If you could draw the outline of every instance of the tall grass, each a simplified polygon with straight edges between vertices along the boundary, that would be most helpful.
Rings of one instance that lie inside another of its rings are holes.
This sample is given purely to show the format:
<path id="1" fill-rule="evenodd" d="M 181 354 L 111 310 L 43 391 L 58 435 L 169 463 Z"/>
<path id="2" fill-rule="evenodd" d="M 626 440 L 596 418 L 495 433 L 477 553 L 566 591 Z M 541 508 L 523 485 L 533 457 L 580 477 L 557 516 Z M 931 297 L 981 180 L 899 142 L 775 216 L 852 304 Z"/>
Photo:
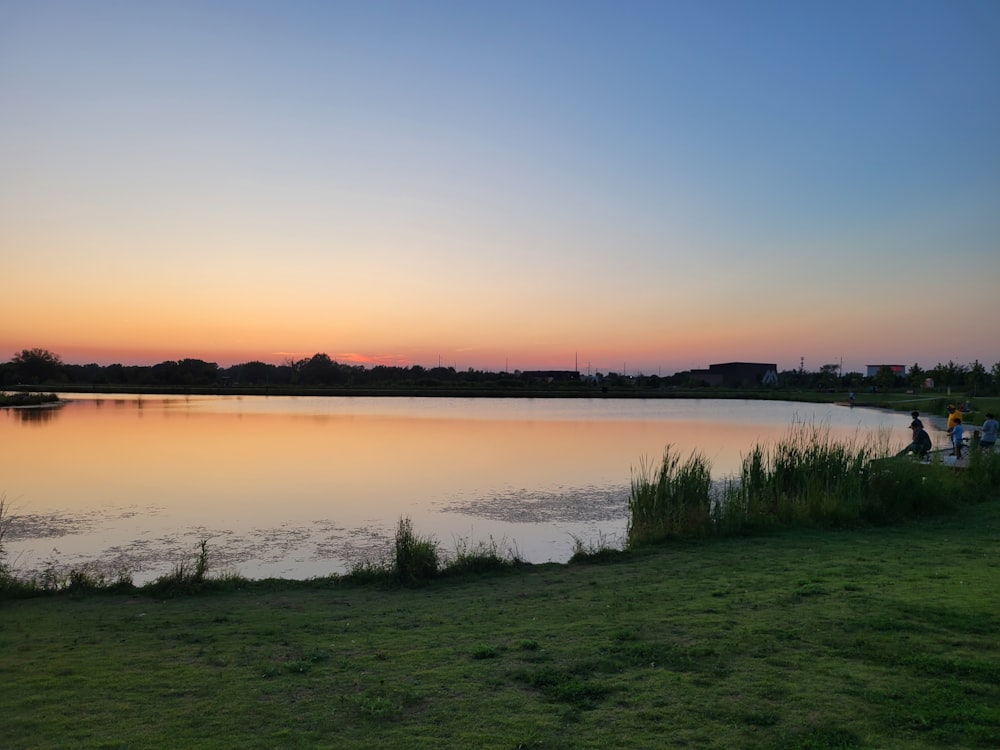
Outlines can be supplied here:
<path id="1" fill-rule="evenodd" d="M 695 453 L 685 462 L 668 446 L 661 464 L 654 470 L 644 463 L 633 477 L 629 505 L 628 545 L 632 547 L 675 537 L 736 534 L 802 525 L 834 527 L 871 523 L 888 523 L 908 518 L 949 512 L 961 501 L 977 501 L 993 497 L 1000 491 L 1000 454 L 974 452 L 966 469 L 954 470 L 942 465 L 892 457 L 888 433 L 880 432 L 863 440 L 833 441 L 828 428 L 795 423 L 786 437 L 773 444 L 757 445 L 744 456 L 739 474 L 713 485 L 705 457 Z"/>
<path id="2" fill-rule="evenodd" d="M 704 456 L 696 452 L 683 462 L 678 454 L 668 445 L 658 467 L 652 467 L 643 458 L 637 472 L 633 473 L 629 503 L 629 521 L 626 534 L 629 546 L 644 542 L 657 542 L 671 537 L 696 535 L 710 530 L 713 506 L 710 464 Z"/>
<path id="3" fill-rule="evenodd" d="M 833 441 L 828 428 L 796 422 L 784 438 L 771 445 L 757 445 L 743 458 L 739 478 L 728 481 L 719 509 L 719 523 L 725 531 L 741 531 L 756 527 L 785 526 L 799 524 L 840 524 L 858 520 L 872 462 L 888 453 L 888 441 L 882 436 L 861 443 L 857 439 L 844 442 Z"/>
<path id="4" fill-rule="evenodd" d="M 214 587 L 209 583 L 217 583 L 220 579 L 210 579 L 208 574 L 210 566 L 210 557 L 208 547 L 209 539 L 203 539 L 199 542 L 197 552 L 187 556 L 174 566 L 172 572 L 161 576 L 144 588 L 151 593 L 164 596 L 188 593 L 196 593 Z"/>
<path id="5" fill-rule="evenodd" d="M 491 536 L 486 540 L 473 541 L 465 538 L 456 538 L 453 554 L 446 557 L 442 574 L 459 575 L 467 573 L 478 574 L 499 571 L 520 566 L 524 564 L 516 545 L 507 543 L 506 539 L 496 540 Z"/>
<path id="6" fill-rule="evenodd" d="M 4 538 L 8 532 L 13 519 L 8 501 L 5 493 L 0 493 L 0 583 L 6 583 L 12 576 L 10 565 L 7 559 L 6 551 L 4 545 Z"/>
<path id="7" fill-rule="evenodd" d="M 400 518 L 395 535 L 395 563 L 394 572 L 398 582 L 407 585 L 416 585 L 426 582 L 437 575 L 439 563 L 437 544 L 432 539 L 417 535 L 413 530 L 412 521 L 408 518 Z"/>
<path id="8" fill-rule="evenodd" d="M 987 450 L 972 450 L 969 455 L 967 468 L 965 471 L 966 483 L 964 499 L 975 502 L 985 501 L 994 497 L 1000 492 L 1000 453 L 995 448 Z"/>
<path id="9" fill-rule="evenodd" d="M 433 538 L 416 534 L 410 518 L 402 517 L 398 522 L 391 550 L 387 554 L 363 558 L 354 564 L 350 572 L 340 577 L 346 582 L 358 584 L 401 584 L 405 586 L 415 586 L 424 584 L 435 578 L 466 575 L 477 575 L 517 569 L 525 564 L 515 544 L 508 544 L 506 539 L 497 540 L 492 537 L 476 542 L 463 538 L 455 539 L 455 549 L 450 553 L 443 551 Z"/>

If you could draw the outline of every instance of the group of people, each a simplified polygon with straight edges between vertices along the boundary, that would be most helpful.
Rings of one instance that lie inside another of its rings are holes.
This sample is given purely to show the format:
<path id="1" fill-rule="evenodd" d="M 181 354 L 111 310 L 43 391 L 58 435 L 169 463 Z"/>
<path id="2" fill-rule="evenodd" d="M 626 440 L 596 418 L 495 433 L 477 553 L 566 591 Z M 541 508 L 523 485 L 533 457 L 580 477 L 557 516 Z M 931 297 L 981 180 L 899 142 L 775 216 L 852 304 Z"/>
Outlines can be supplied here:
<path id="1" fill-rule="evenodd" d="M 954 454 L 957 458 L 961 458 L 964 445 L 964 430 L 960 411 L 953 404 L 947 407 L 948 414 L 947 430 L 954 446 Z M 995 446 L 998 432 L 998 422 L 992 413 L 987 413 L 981 430 L 975 430 L 972 437 L 972 446 L 984 449 L 991 449 Z"/>
<path id="2" fill-rule="evenodd" d="M 911 415 L 912 419 L 910 426 L 912 433 L 912 442 L 898 454 L 915 453 L 919 458 L 925 458 L 932 448 L 932 443 L 929 435 L 925 430 L 918 411 L 912 411 Z M 957 459 L 961 458 L 965 445 L 964 429 L 961 414 L 954 405 L 949 405 L 947 409 L 948 413 L 947 432 L 953 447 L 953 454 Z M 974 432 L 973 439 L 973 446 L 988 450 L 992 450 L 995 446 L 1000 424 L 992 413 L 987 413 L 981 429 Z"/>

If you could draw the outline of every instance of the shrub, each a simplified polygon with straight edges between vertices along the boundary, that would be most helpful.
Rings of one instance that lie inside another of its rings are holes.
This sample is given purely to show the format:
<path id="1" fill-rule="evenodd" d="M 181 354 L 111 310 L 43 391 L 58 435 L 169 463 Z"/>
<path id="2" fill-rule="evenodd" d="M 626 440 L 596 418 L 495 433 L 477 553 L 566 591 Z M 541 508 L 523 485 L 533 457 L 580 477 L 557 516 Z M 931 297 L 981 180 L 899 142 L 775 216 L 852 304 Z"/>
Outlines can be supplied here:
<path id="1" fill-rule="evenodd" d="M 374 560 L 366 557 L 353 563 L 349 572 L 343 576 L 343 581 L 358 584 L 364 584 L 383 583 L 389 581 L 394 577 L 391 563 Z"/>
<path id="2" fill-rule="evenodd" d="M 168 594 L 197 592 L 205 588 L 209 581 L 208 574 L 209 566 L 208 539 L 200 541 L 198 551 L 193 560 L 189 559 L 183 560 L 175 566 L 173 571 L 160 577 L 143 588 L 152 593 L 161 595 Z"/>
<path id="3" fill-rule="evenodd" d="M 954 509 L 957 501 L 955 471 L 937 463 L 926 464 L 906 459 L 882 458 L 871 463 L 868 472 L 866 490 L 860 511 L 861 520 L 871 523 L 887 523 L 899 521 L 906 518 L 940 514 Z"/>
<path id="4" fill-rule="evenodd" d="M 410 518 L 401 518 L 395 534 L 395 578 L 405 585 L 416 585 L 431 579 L 437 574 L 439 566 L 437 544 L 431 539 L 418 536 L 414 532 Z"/>
<path id="5" fill-rule="evenodd" d="M 515 548 L 508 545 L 505 553 L 501 552 L 501 545 L 505 544 L 505 540 L 498 542 L 491 536 L 488 541 L 480 541 L 474 544 L 465 539 L 457 540 L 454 556 L 447 563 L 443 572 L 449 574 L 476 573 L 476 574 L 497 571 L 522 565 L 523 561 Z"/>
<path id="6" fill-rule="evenodd" d="M 963 472 L 964 485 L 962 489 L 963 498 L 972 502 L 979 502 L 997 497 L 1000 492 L 1000 454 L 995 449 L 989 450 L 981 450 L 975 449 L 970 452 L 967 469 Z"/>
<path id="7" fill-rule="evenodd" d="M 56 403 L 59 401 L 59 396 L 54 393 L 41 393 L 19 392 L 9 393 L 0 391 L 0 407 L 32 406 Z"/>
<path id="8" fill-rule="evenodd" d="M 476 646 L 472 653 L 472 658 L 480 660 L 496 658 L 499 654 L 499 648 L 491 644 L 481 643 Z"/>
<path id="9" fill-rule="evenodd" d="M 570 564 L 581 563 L 588 563 L 609 562 L 620 558 L 624 551 L 609 541 L 603 532 L 600 532 L 596 540 L 585 542 L 582 538 L 572 535 L 573 541 L 573 552 L 569 560 Z"/>

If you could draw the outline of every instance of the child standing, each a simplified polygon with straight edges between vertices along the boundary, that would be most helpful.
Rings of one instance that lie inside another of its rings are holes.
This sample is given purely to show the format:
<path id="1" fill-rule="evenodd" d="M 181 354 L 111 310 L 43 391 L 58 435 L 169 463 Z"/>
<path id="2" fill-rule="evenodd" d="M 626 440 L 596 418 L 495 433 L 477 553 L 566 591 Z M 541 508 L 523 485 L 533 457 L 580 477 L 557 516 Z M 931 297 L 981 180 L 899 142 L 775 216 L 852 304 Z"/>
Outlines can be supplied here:
<path id="1" fill-rule="evenodd" d="M 952 432 L 952 437 L 954 448 L 954 454 L 957 460 L 962 457 L 963 441 L 963 428 L 961 419 L 957 417 L 954 421 Z"/>

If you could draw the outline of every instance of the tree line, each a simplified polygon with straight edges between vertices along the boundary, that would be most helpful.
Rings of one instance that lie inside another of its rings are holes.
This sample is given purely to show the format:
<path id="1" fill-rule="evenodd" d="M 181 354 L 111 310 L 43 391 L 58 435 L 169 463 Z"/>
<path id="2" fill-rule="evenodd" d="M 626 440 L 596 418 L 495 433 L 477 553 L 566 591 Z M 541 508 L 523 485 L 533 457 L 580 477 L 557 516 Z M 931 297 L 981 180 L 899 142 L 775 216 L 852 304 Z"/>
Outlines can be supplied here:
<path id="1" fill-rule="evenodd" d="M 856 372 L 841 374 L 837 364 L 825 364 L 816 372 L 793 370 L 781 373 L 778 378 L 782 384 L 789 387 L 844 388 L 872 387 L 883 390 L 898 389 L 919 390 L 926 387 L 951 388 L 965 391 L 972 395 L 983 395 L 1000 394 L 1000 362 L 996 363 L 989 369 L 977 360 L 968 364 L 958 364 L 950 360 L 946 364 L 938 363 L 934 367 L 925 369 L 916 363 L 907 367 L 904 375 L 898 375 L 888 366 L 883 366 L 871 377 Z"/>
<path id="2" fill-rule="evenodd" d="M 219 388 L 236 387 L 288 389 L 295 388 L 377 388 L 381 387 L 420 388 L 450 387 L 515 388 L 530 385 L 660 388 L 711 388 L 688 370 L 669 375 L 628 375 L 612 372 L 586 376 L 570 371 L 532 371 L 494 372 L 472 369 L 462 371 L 452 367 L 361 365 L 340 363 L 323 353 L 277 365 L 256 360 L 221 368 L 216 363 L 193 358 L 162 362 L 154 365 L 92 364 L 77 365 L 63 362 L 60 356 L 43 348 L 21 350 L 0 366 L 0 387 L 43 386 L 170 388 Z M 918 363 L 908 367 L 905 376 L 898 376 L 887 366 L 871 377 L 858 372 L 842 373 L 838 364 L 822 365 L 818 371 L 790 370 L 779 372 L 779 388 L 846 390 L 869 388 L 887 390 L 897 388 L 920 390 L 931 380 L 936 387 L 959 389 L 974 395 L 1000 394 L 1000 361 L 988 369 L 978 361 L 965 365 L 950 361 L 924 370 Z"/>

